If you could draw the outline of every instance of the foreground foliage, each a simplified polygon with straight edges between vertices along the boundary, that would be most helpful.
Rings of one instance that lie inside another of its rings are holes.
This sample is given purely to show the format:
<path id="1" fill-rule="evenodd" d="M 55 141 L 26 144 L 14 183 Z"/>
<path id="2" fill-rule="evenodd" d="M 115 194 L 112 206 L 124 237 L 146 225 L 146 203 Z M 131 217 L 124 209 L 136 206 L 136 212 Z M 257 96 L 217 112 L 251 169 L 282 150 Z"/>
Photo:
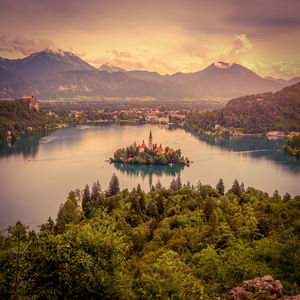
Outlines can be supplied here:
<path id="1" fill-rule="evenodd" d="M 300 275 L 300 244 L 299 240 L 300 222 L 300 197 L 291 198 L 286 196 L 282 199 L 276 191 L 273 196 L 253 188 L 246 189 L 235 180 L 230 190 L 225 194 L 223 181 L 219 180 L 215 188 L 200 183 L 195 187 L 189 184 L 182 186 L 179 176 L 173 183 L 170 189 L 163 188 L 159 182 L 149 193 L 143 192 L 139 186 L 131 191 L 126 190 L 120 191 L 117 178 L 114 174 L 107 191 L 102 192 L 100 183 L 96 181 L 90 192 L 88 184 L 83 191 L 76 190 L 69 193 L 67 201 L 60 207 L 56 224 L 49 218 L 48 222 L 41 227 L 41 233 L 28 232 L 27 228 L 20 223 L 8 228 L 9 236 L 0 236 L 0 293 L 3 299 L 11 298 L 60 299 L 210 299 L 225 293 L 245 280 L 269 274 L 282 282 L 287 293 L 292 294 L 299 293 Z"/>

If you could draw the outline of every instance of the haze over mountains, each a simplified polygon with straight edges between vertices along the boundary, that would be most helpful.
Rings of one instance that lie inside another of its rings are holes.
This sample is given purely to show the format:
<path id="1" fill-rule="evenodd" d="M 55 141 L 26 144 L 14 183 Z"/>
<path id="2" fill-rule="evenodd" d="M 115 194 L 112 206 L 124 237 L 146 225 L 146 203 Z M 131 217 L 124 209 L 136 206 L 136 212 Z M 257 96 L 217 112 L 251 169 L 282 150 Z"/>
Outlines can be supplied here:
<path id="1" fill-rule="evenodd" d="M 128 71 L 112 65 L 103 65 L 98 69 L 92 66 L 77 56 L 69 52 L 60 52 L 56 53 L 49 50 L 34 53 L 22 59 L 8 59 L 0 58 L 0 98 L 19 97 L 23 94 L 34 95 L 41 99 L 46 98 L 85 96 L 130 97 L 148 97 L 182 99 L 187 98 L 200 99 L 204 97 L 235 97 L 255 93 L 275 91 L 300 81 L 300 77 L 294 78 L 289 81 L 280 79 L 264 78 L 238 64 L 230 64 L 222 62 L 212 64 L 203 70 L 192 73 L 177 73 L 170 75 L 162 75 L 158 73 L 138 70 Z"/>

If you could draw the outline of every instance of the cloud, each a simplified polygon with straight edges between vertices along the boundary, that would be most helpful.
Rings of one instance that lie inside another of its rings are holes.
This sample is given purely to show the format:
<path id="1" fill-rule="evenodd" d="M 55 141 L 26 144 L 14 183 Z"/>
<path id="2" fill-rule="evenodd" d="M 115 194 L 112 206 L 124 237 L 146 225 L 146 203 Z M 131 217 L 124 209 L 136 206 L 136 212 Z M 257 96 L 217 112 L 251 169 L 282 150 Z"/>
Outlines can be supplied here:
<path id="1" fill-rule="evenodd" d="M 0 36 L 0 52 L 13 53 L 20 53 L 24 55 L 29 55 L 29 54 L 47 49 L 54 51 L 59 51 L 58 47 L 51 41 L 47 39 L 28 39 L 20 37 L 17 37 L 13 38 L 7 35 L 3 34 L 1 35 Z"/>
<path id="2" fill-rule="evenodd" d="M 204 47 L 200 47 L 196 49 L 190 46 L 184 48 L 187 55 L 191 56 L 195 56 L 201 59 L 205 64 L 214 62 L 223 61 L 229 63 L 240 63 L 241 57 L 251 51 L 253 47 L 251 41 L 247 38 L 246 34 L 241 34 L 240 35 L 236 35 L 233 39 L 231 48 L 226 52 L 218 54 L 218 50 L 212 48 Z M 209 55 L 209 53 L 216 53 L 213 55 Z M 221 49 L 219 45 L 217 49 Z"/>
<path id="3" fill-rule="evenodd" d="M 149 55 L 147 51 L 143 49 L 139 49 L 133 52 L 125 51 L 119 51 L 114 49 L 107 52 L 108 56 L 95 59 L 86 60 L 90 63 L 99 66 L 103 64 L 107 64 L 117 66 L 123 68 L 127 70 L 140 70 L 157 71 L 163 74 L 176 72 L 178 68 L 170 65 L 160 58 Z"/>
<path id="4" fill-rule="evenodd" d="M 250 41 L 245 34 L 243 34 L 235 36 L 233 43 L 233 45 L 229 52 L 224 55 L 224 59 L 225 58 L 227 62 L 239 62 L 242 55 L 246 54 L 247 53 L 252 49 L 252 45 Z"/>
<path id="5" fill-rule="evenodd" d="M 262 76 L 271 76 L 277 78 L 290 79 L 292 78 L 300 75 L 300 67 L 298 63 L 292 62 L 280 61 L 276 61 L 270 64 L 266 64 L 259 61 L 257 62 L 251 66 L 253 70 Z"/>

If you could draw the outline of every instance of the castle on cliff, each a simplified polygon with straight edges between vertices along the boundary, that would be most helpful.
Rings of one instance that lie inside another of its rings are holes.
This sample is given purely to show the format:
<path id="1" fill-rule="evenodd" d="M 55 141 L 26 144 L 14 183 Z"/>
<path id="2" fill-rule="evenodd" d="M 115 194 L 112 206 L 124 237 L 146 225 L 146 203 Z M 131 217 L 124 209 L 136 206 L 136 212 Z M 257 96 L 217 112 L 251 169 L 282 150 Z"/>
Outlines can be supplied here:
<path id="1" fill-rule="evenodd" d="M 34 110 L 39 111 L 39 105 L 37 99 L 33 96 L 29 96 L 23 95 L 21 99 L 19 99 L 23 102 L 27 103 L 29 105 L 29 109 L 31 110 L 36 109 Z"/>

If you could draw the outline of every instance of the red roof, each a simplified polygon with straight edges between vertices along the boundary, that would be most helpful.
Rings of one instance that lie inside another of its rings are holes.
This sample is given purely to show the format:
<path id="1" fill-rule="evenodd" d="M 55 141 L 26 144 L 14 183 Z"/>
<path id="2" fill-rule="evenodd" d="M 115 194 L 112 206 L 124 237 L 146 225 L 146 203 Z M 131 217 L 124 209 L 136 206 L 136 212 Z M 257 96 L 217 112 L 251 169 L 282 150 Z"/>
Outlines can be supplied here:
<path id="1" fill-rule="evenodd" d="M 174 153 L 176 151 L 172 149 L 171 150 L 170 148 L 169 153 Z"/>
<path id="2" fill-rule="evenodd" d="M 157 151 L 162 152 L 165 150 L 163 148 L 159 147 L 158 147 L 153 151 Z"/>
<path id="3" fill-rule="evenodd" d="M 146 148 L 146 147 L 145 143 L 141 143 L 143 144 L 139 147 L 142 148 Z"/>

